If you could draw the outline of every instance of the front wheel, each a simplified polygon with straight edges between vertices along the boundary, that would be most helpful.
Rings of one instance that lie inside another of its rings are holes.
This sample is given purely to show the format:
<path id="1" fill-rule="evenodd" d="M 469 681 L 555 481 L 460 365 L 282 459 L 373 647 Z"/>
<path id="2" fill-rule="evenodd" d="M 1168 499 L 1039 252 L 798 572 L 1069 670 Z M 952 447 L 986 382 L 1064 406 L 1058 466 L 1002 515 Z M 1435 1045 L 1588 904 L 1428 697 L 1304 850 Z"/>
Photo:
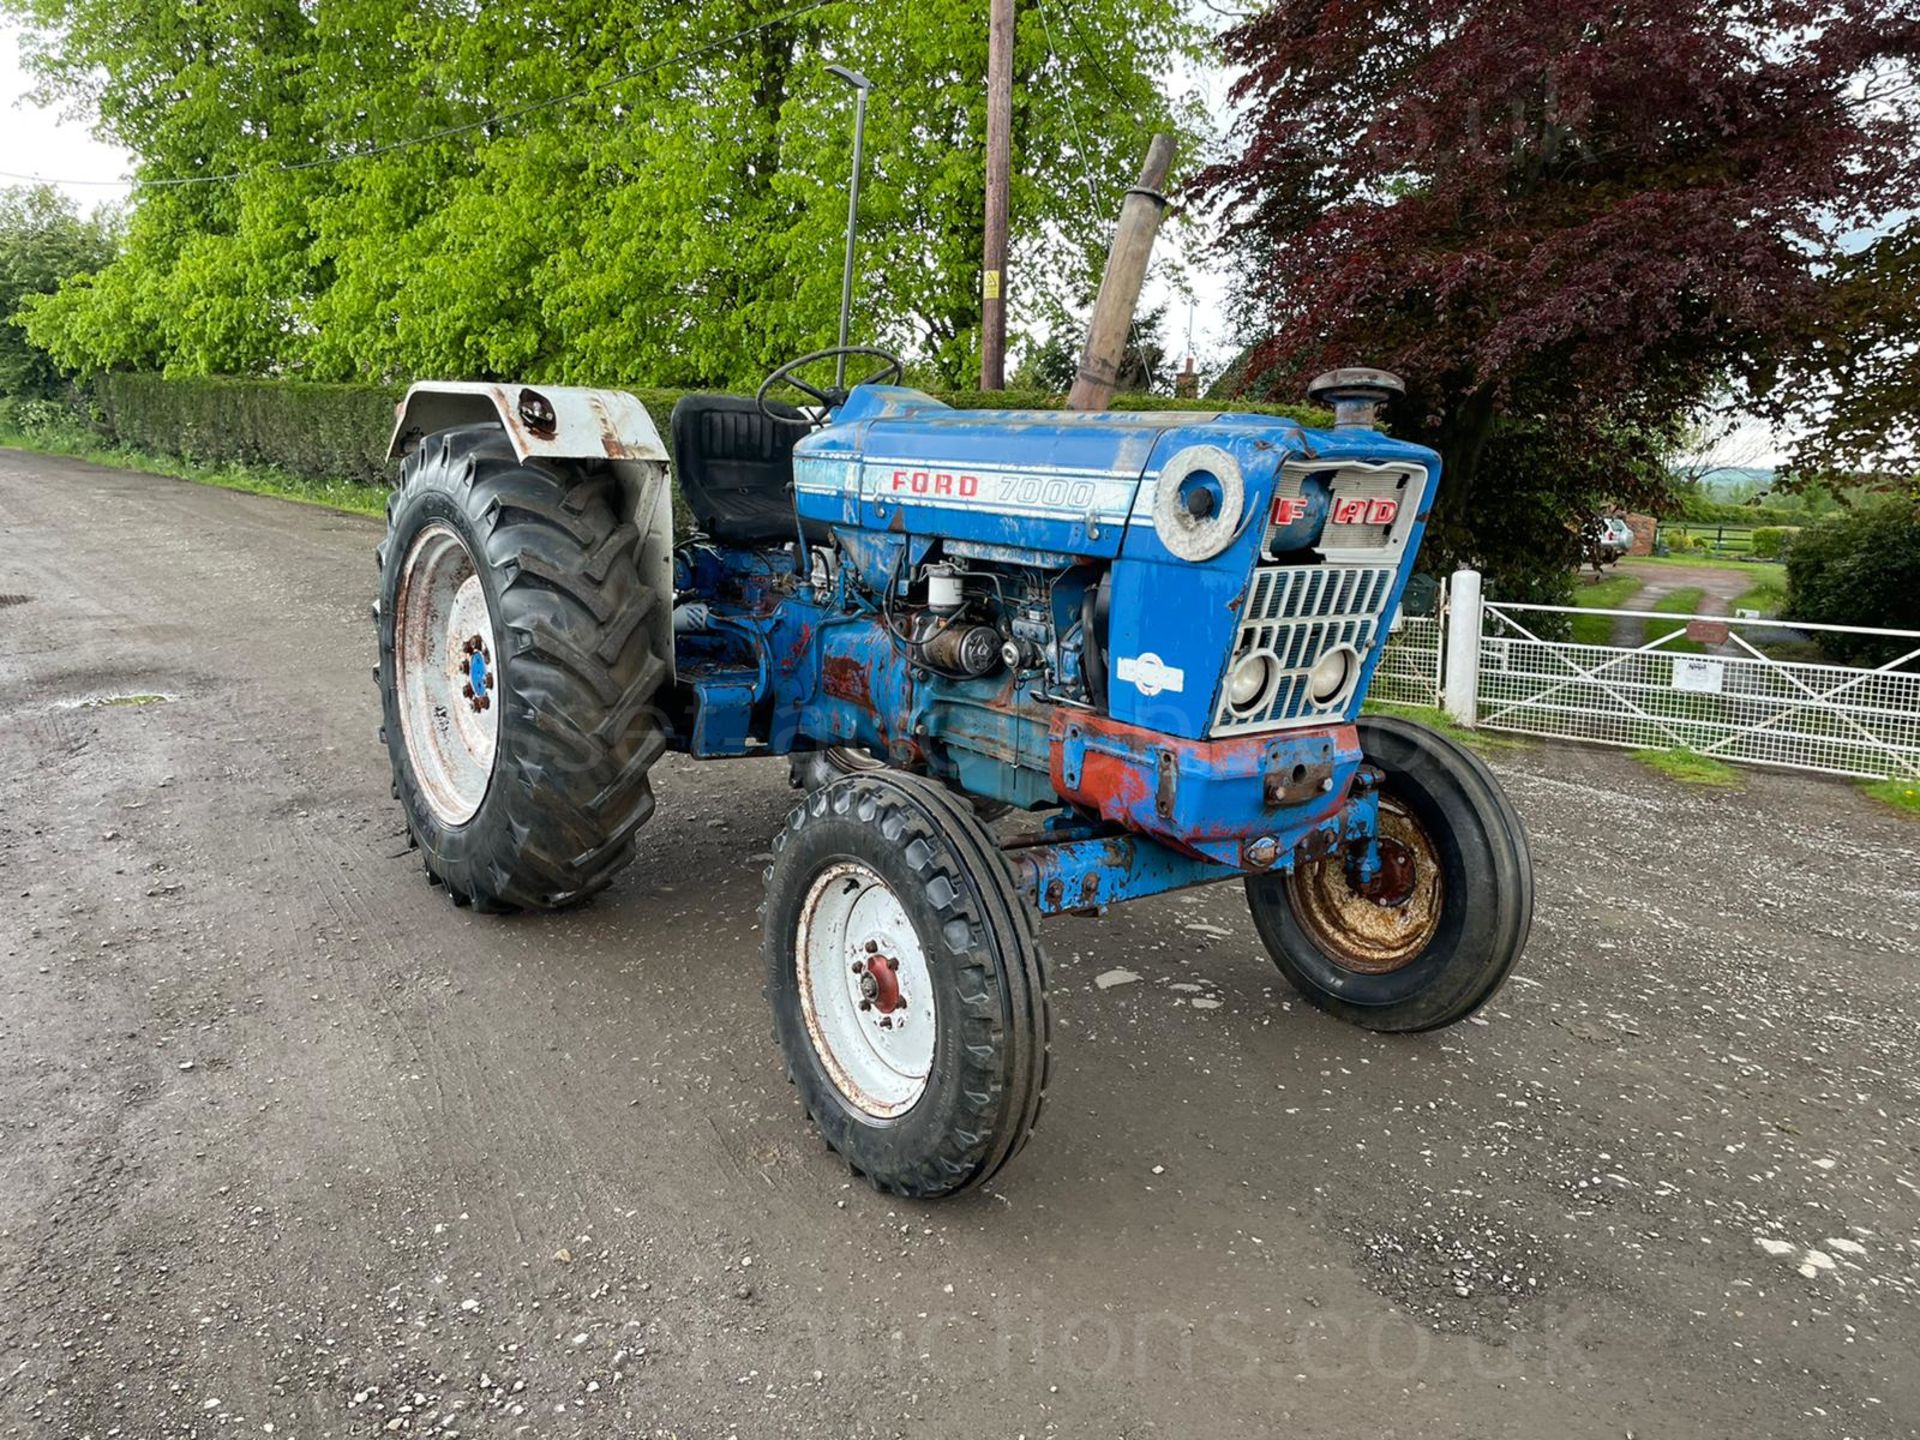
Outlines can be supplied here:
<path id="1" fill-rule="evenodd" d="M 1035 916 L 1016 891 L 993 839 L 963 800 L 923 777 L 887 771 L 844 777 L 806 796 L 776 840 L 763 914 L 769 997 L 789 1077 L 826 1142 L 880 1190 L 915 1198 L 941 1197 L 986 1181 L 1018 1152 L 1035 1126 L 1044 1096 L 1048 1055 L 1048 1013 Z"/>
<path id="2" fill-rule="evenodd" d="M 1504 982 L 1525 946 L 1532 916 L 1533 872 L 1524 828 L 1491 773 L 1476 756 L 1429 729 L 1404 720 L 1367 716 L 1357 723 L 1365 760 L 1384 773 L 1379 826 L 1380 873 L 1361 886 L 1347 855 L 1298 865 L 1288 874 L 1250 877 L 1245 886 L 1255 927 L 1279 969 L 1311 1004 L 1349 1022 L 1377 1031 L 1408 1032 L 1438 1028 L 1464 1019 L 1488 1001 Z"/>

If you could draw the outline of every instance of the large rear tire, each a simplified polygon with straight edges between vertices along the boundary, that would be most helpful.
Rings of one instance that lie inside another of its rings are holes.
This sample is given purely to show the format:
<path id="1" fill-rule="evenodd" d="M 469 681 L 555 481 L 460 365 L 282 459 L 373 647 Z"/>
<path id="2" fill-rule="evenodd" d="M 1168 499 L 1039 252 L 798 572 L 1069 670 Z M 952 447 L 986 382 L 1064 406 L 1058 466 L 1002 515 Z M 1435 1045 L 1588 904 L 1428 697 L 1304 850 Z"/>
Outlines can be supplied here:
<path id="1" fill-rule="evenodd" d="M 634 833 L 654 810 L 648 770 L 665 745 L 652 700 L 668 671 L 646 619 L 659 598 L 640 579 L 638 530 L 618 518 L 616 482 L 605 466 L 591 462 L 521 462 L 497 426 L 472 426 L 428 436 L 408 459 L 388 505 L 388 535 L 379 550 L 380 596 L 375 608 L 383 718 L 396 795 L 431 880 L 444 885 L 455 902 L 497 910 L 562 907 L 598 892 L 632 856 Z"/>
<path id="2" fill-rule="evenodd" d="M 1359 887 L 1347 857 L 1339 855 L 1295 867 L 1289 874 L 1249 877 L 1245 889 L 1255 926 L 1277 966 L 1310 1004 L 1351 1023 L 1376 1031 L 1409 1032 L 1439 1028 L 1467 1018 L 1499 990 L 1525 947 L 1533 911 L 1533 871 L 1524 827 L 1487 767 L 1474 755 L 1426 727 L 1395 718 L 1365 716 L 1357 723 L 1363 754 L 1385 777 L 1381 798 L 1381 876 Z"/>
<path id="3" fill-rule="evenodd" d="M 1037 1122 L 1045 1094 L 1049 1053 L 1049 1017 L 1036 917 L 1017 891 L 993 838 L 964 800 L 926 778 L 890 770 L 846 777 L 808 795 L 776 839 L 763 918 L 769 995 L 789 1077 L 826 1142 L 879 1190 L 914 1198 L 942 1197 L 988 1180 L 1022 1148 Z"/>

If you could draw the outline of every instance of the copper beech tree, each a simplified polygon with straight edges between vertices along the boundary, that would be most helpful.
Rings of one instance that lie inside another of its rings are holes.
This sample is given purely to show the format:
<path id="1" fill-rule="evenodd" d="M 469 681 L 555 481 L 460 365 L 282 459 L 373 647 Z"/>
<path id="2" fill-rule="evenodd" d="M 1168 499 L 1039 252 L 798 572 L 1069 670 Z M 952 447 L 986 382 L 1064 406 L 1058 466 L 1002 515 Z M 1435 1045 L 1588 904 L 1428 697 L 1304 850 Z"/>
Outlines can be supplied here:
<path id="1" fill-rule="evenodd" d="M 1521 589 L 1549 588 L 1563 557 L 1540 555 L 1582 509 L 1603 499 L 1644 500 L 1664 482 L 1657 456 L 1687 413 L 1720 385 L 1756 407 L 1786 406 L 1774 380 L 1831 314 L 1833 262 L 1916 203 L 1920 0 L 1751 0 L 1281 0 L 1223 36 L 1243 114 L 1230 157 L 1204 173 L 1198 187 L 1243 269 L 1242 314 L 1257 339 L 1244 373 L 1255 393 L 1296 393 L 1305 377 L 1326 366 L 1365 362 L 1403 372 L 1410 387 L 1395 428 L 1438 447 L 1450 473 L 1432 535 L 1436 561 L 1479 560 Z"/>

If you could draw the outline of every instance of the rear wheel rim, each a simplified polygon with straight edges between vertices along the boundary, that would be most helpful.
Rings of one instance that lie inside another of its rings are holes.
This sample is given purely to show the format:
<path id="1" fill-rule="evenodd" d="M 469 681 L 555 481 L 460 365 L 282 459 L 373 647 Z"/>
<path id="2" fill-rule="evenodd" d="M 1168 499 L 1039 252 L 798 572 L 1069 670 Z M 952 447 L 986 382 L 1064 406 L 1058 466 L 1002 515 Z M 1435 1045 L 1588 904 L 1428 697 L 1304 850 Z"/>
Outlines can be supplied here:
<path id="1" fill-rule="evenodd" d="M 395 602 L 395 684 L 401 728 L 412 774 L 428 807 L 442 824 L 457 827 L 477 814 L 490 785 L 497 752 L 500 705 L 496 648 L 490 610 L 473 557 L 465 542 L 449 525 L 436 521 L 423 528 L 412 542 L 402 566 Z"/>
<path id="2" fill-rule="evenodd" d="M 1347 859 L 1341 855 L 1295 867 L 1286 879 L 1293 918 L 1318 951 L 1334 966 L 1361 975 L 1385 975 L 1404 969 L 1424 953 L 1439 931 L 1447 900 L 1438 851 L 1427 831 L 1410 812 L 1389 798 L 1380 804 L 1379 843 L 1383 860 L 1382 874 L 1368 887 L 1356 887 Z"/>
<path id="3" fill-rule="evenodd" d="M 831 1082 L 850 1105 L 876 1119 L 892 1119 L 911 1109 L 924 1096 L 931 1078 L 936 1037 L 936 1017 L 931 975 L 920 939 L 903 905 L 884 879 L 860 862 L 839 859 L 816 875 L 801 906 L 796 945 L 796 967 L 801 1013 L 814 1050 Z"/>

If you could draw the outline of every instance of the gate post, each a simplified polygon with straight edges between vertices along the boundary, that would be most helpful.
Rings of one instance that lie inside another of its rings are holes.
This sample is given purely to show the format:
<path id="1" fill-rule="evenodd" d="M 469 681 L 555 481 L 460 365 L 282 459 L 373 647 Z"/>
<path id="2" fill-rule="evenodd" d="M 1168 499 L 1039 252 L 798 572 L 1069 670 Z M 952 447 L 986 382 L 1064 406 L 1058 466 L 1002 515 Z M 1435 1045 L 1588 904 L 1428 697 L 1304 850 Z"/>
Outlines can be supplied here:
<path id="1" fill-rule="evenodd" d="M 1483 619 L 1482 577 L 1476 570 L 1460 569 L 1453 573 L 1447 591 L 1443 699 L 1443 709 L 1455 721 L 1470 728 L 1477 723 L 1477 699 Z"/>

